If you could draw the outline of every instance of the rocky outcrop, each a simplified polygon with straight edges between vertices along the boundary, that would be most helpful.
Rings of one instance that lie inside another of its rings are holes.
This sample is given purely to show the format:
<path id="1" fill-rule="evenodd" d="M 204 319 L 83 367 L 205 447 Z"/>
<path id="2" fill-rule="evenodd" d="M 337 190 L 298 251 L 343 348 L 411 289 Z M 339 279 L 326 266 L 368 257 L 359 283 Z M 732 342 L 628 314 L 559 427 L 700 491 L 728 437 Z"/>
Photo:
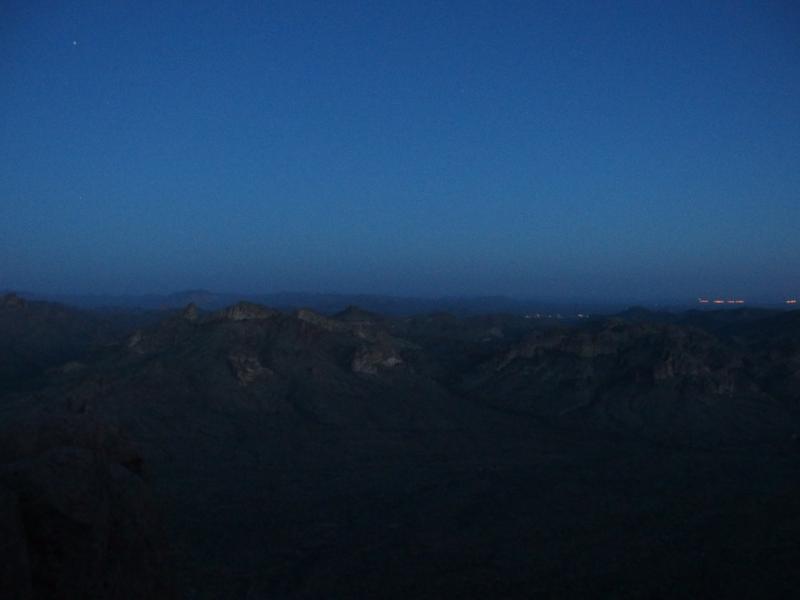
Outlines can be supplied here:
<path id="1" fill-rule="evenodd" d="M 126 341 L 126 347 L 132 350 L 137 350 L 141 349 L 141 345 L 144 338 L 144 333 L 139 330 L 133 333 Z"/>
<path id="2" fill-rule="evenodd" d="M 343 324 L 319 314 L 309 309 L 301 309 L 296 311 L 295 315 L 298 320 L 311 324 L 324 330 L 330 332 L 339 332 L 346 331 L 347 327 Z"/>
<path id="3" fill-rule="evenodd" d="M 132 599 L 145 598 L 171 598 L 173 589 L 167 569 L 167 552 L 154 504 L 143 476 L 142 459 L 114 429 L 85 419 L 23 424 L 0 438 L 0 561 L 3 576 L 0 596 L 19 599 L 102 598 Z"/>
<path id="4" fill-rule="evenodd" d="M 8 293 L 0 298 L 0 307 L 16 309 L 14 308 L 23 308 L 28 304 L 25 300 L 14 293 Z"/>
<path id="5" fill-rule="evenodd" d="M 269 319 L 279 314 L 276 310 L 258 304 L 247 302 L 241 302 L 212 314 L 211 320 L 220 320 L 237 321 Z"/>
<path id="6" fill-rule="evenodd" d="M 199 309 L 194 302 L 190 303 L 182 310 L 181 315 L 182 318 L 189 321 L 197 321 L 200 315 Z"/>
<path id="7" fill-rule="evenodd" d="M 771 395 L 747 354 L 739 347 L 698 328 L 670 323 L 648 323 L 610 319 L 587 327 L 548 329 L 534 332 L 499 356 L 486 362 L 475 373 L 464 378 L 464 389 L 492 405 L 598 429 L 631 432 L 661 440 L 721 440 L 747 436 L 749 440 L 772 434 L 782 427 L 781 421 L 787 413 L 783 405 L 788 394 Z M 785 375 L 772 380 L 784 381 Z"/>
<path id="8" fill-rule="evenodd" d="M 579 370 L 593 374 L 604 373 L 614 380 L 624 379 L 626 374 L 635 373 L 638 382 L 649 381 L 652 385 L 694 382 L 707 382 L 707 390 L 716 393 L 731 393 L 736 390 L 734 372 L 741 368 L 741 360 L 735 353 L 725 348 L 709 334 L 702 331 L 670 325 L 636 324 L 621 323 L 613 320 L 599 330 L 561 330 L 537 331 L 507 352 L 503 358 L 495 363 L 494 371 L 502 371 L 517 363 L 551 363 L 555 360 L 567 360 L 571 363 L 583 363 L 587 368 Z M 562 374 L 569 379 L 574 379 L 576 372 L 574 364 L 567 373 L 551 364 L 548 374 L 551 378 Z"/>
<path id="9" fill-rule="evenodd" d="M 385 346 L 362 346 L 354 354 L 351 365 L 352 371 L 356 373 L 375 375 L 384 369 L 390 369 L 398 367 L 405 363 L 402 359 L 391 347 Z"/>
<path id="10" fill-rule="evenodd" d="M 256 355 L 245 352 L 237 352 L 228 356 L 228 363 L 232 372 L 240 383 L 245 386 L 253 383 L 261 379 L 266 379 L 274 375 L 272 370 L 264 366 Z"/>

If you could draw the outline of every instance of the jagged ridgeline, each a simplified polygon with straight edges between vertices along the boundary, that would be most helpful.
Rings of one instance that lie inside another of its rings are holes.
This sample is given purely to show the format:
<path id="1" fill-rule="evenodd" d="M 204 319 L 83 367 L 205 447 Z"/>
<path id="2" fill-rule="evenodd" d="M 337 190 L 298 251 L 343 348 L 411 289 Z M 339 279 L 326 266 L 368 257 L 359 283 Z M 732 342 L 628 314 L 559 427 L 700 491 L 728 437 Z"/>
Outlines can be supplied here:
<path id="1" fill-rule="evenodd" d="M 752 310 L 658 313 L 638 309 L 612 316 L 571 321 L 527 318 L 524 313 L 459 316 L 441 312 L 392 317 L 352 306 L 327 313 L 306 309 L 281 310 L 250 302 L 159 310 L 84 310 L 7 295 L 0 299 L 0 530 L 3 534 L 3 597 L 175 597 L 218 598 L 440 597 L 441 592 L 462 597 L 728 597 L 790 594 L 800 583 L 794 564 L 800 557 L 797 504 L 800 476 L 800 313 Z"/>

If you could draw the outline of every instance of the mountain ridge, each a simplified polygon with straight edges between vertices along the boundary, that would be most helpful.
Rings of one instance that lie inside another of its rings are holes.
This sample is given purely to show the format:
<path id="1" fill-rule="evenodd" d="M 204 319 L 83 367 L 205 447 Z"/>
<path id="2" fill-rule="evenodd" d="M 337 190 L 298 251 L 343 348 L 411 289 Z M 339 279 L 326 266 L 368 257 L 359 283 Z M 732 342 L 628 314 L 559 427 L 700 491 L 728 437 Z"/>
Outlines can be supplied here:
<path id="1" fill-rule="evenodd" d="M 286 310 L 245 301 L 207 310 L 193 302 L 163 311 L 89 311 L 12 298 L 0 305 L 1 355 L 15 359 L 0 388 L 0 525 L 16 543 L 1 548 L 0 564 L 13 565 L 18 598 L 46 597 L 54 585 L 82 591 L 85 597 L 103 577 L 113 589 L 138 594 L 174 588 L 180 598 L 438 597 L 443 589 L 465 597 L 730 597 L 745 590 L 750 595 L 787 594 L 799 582 L 800 312 L 641 312 L 568 320 L 526 318 L 524 314 L 455 315 L 443 312 L 391 317 L 354 306 L 326 314 L 308 308 Z M 46 547 L 33 532 L 50 527 L 49 537 L 65 547 L 66 562 L 40 562 Z M 51 564 L 63 581 L 42 578 L 26 564 L 28 547 L 39 564 Z M 75 500 L 66 518 L 51 518 L 51 507 Z M 71 578 L 63 565 L 98 564 Z M 112 570 L 102 546 L 125 558 Z"/>

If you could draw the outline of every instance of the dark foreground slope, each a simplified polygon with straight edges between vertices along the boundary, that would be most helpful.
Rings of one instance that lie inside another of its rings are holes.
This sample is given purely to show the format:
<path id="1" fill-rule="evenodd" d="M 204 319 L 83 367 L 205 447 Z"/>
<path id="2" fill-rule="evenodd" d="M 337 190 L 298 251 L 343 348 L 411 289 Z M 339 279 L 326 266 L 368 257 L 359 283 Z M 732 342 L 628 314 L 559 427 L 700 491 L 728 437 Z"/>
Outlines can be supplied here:
<path id="1" fill-rule="evenodd" d="M 793 313 L 765 315 L 762 328 L 749 318 L 734 331 L 715 317 L 698 324 L 694 315 L 672 319 L 622 318 L 564 329 L 507 316 L 460 319 L 441 314 L 394 320 L 352 308 L 330 318 L 310 311 L 286 313 L 247 303 L 206 314 L 192 306 L 166 316 L 160 324 L 118 337 L 80 370 L 52 369 L 35 391 L 6 393 L 1 402 L 3 463 L 69 446 L 70 464 L 93 455 L 106 497 L 123 499 L 98 512 L 125 522 L 151 523 L 136 532 L 117 528 L 125 552 L 102 540 L 89 546 L 118 549 L 88 561 L 105 567 L 108 556 L 125 556 L 103 596 L 83 581 L 83 592 L 40 597 L 125 597 L 123 583 L 135 573 L 155 597 L 174 591 L 184 598 L 699 597 L 785 597 L 800 585 L 796 564 L 800 556 L 800 461 L 797 383 L 799 334 Z M 53 418 L 76 424 L 69 430 L 115 432 L 86 443 L 84 434 L 51 434 L 42 449 L 20 451 L 19 422 L 47 424 Z M 8 521 L 17 536 L 29 539 L 44 518 L 30 511 L 28 520 Z M 74 545 L 101 538 L 103 526 L 71 528 Z M 19 497 L 22 484 L 5 470 L 4 486 Z M 38 554 L 7 544 L 19 564 Z M 111 472 L 131 491 L 122 494 Z"/>
<path id="2" fill-rule="evenodd" d="M 174 572 L 169 566 L 169 554 L 158 511 L 145 477 L 141 457 L 125 438 L 112 428 L 87 417 L 56 416 L 49 412 L 34 419 L 5 419 L 0 432 L 0 567 L 1 597 L 23 600 L 34 598 L 175 598 Z"/>

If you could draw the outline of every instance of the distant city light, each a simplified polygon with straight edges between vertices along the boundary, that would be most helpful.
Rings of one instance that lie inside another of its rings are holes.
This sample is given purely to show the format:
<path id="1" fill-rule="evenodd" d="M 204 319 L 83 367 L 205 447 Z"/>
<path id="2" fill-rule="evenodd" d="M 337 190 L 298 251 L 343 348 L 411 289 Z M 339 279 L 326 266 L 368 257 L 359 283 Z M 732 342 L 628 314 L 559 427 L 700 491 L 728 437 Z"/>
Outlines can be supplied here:
<path id="1" fill-rule="evenodd" d="M 789 305 L 794 305 L 798 303 L 798 300 L 796 299 L 789 299 L 784 302 Z"/>
<path id="2" fill-rule="evenodd" d="M 732 304 L 738 305 L 745 304 L 745 300 L 741 299 L 733 298 L 726 299 L 722 298 L 717 298 L 711 299 L 704 297 L 700 297 L 696 300 L 701 304 L 709 304 L 709 303 L 717 305 Z"/>

